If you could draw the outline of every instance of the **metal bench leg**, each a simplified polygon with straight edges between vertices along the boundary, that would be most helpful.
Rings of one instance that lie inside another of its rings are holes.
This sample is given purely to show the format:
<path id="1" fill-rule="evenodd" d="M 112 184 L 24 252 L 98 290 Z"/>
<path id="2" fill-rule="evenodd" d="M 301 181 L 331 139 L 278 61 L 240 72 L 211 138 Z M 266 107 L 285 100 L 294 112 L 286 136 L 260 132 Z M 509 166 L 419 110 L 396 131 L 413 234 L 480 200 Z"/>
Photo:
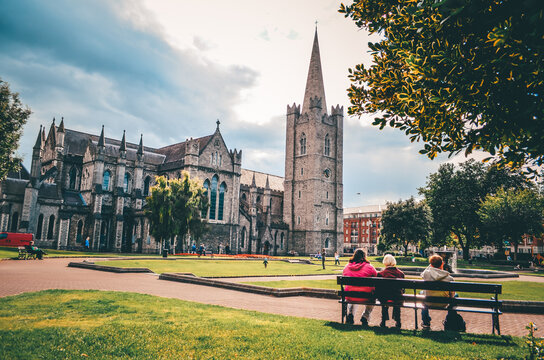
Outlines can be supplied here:
<path id="1" fill-rule="evenodd" d="M 347 304 L 344 302 L 342 302 L 342 318 L 341 323 L 344 324 L 344 321 L 347 315 Z"/>
<path id="2" fill-rule="evenodd" d="M 416 293 L 416 289 L 414 289 L 414 303 L 415 321 L 415 330 L 418 330 L 418 323 L 417 308 Z"/>
<path id="3" fill-rule="evenodd" d="M 493 313 L 493 321 L 494 329 L 496 328 L 497 332 L 497 333 L 500 337 L 501 334 L 500 331 L 499 314 L 495 313 L 494 315 Z M 493 332 L 494 335 L 494 330 Z"/>

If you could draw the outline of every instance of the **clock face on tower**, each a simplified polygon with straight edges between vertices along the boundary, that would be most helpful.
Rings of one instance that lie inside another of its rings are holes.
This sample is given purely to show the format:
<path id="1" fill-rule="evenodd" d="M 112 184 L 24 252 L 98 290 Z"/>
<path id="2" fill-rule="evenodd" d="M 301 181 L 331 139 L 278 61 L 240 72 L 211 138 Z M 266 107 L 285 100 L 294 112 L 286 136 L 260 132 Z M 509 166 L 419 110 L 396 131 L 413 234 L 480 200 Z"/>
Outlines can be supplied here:
<path id="1" fill-rule="evenodd" d="M 327 168 L 327 169 L 324 170 L 324 176 L 327 178 L 329 178 L 331 174 L 331 170 Z"/>

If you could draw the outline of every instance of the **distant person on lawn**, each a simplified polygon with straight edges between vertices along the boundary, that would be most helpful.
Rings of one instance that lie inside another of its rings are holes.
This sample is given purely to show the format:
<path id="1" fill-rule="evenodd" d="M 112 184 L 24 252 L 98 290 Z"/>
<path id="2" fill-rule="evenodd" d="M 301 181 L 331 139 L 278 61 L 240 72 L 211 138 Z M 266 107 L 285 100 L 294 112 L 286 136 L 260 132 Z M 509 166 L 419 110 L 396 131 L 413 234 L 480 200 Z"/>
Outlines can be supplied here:
<path id="1" fill-rule="evenodd" d="M 343 276 L 354 277 L 376 277 L 377 275 L 376 269 L 370 264 L 366 258 L 366 252 L 362 249 L 357 249 L 343 270 Z M 347 306 L 347 315 L 346 324 L 354 324 L 354 315 L 356 307 L 355 303 L 364 303 L 368 301 L 367 299 L 346 297 L 346 301 L 351 302 Z M 361 322 L 363 326 L 368 326 L 369 318 L 374 306 L 372 305 L 366 305 L 361 318 Z M 367 287 L 349 286 L 349 285 L 345 287 L 345 291 L 361 291 L 370 293 L 374 291 L 374 287 Z"/>
<path id="2" fill-rule="evenodd" d="M 325 269 L 325 261 L 326 253 L 325 248 L 322 248 L 321 253 L 322 268 Z"/>
<path id="3" fill-rule="evenodd" d="M 335 252 L 334 256 L 335 258 L 335 265 L 340 265 L 339 256 L 338 252 Z"/>
<path id="4" fill-rule="evenodd" d="M 435 254 L 430 257 L 429 260 L 430 265 L 420 274 L 424 281 L 439 281 L 452 282 L 453 280 L 449 273 L 443 269 L 444 263 L 441 256 Z M 430 329 L 431 319 L 429 312 L 428 306 L 442 307 L 446 308 L 449 304 L 431 303 L 425 303 L 421 313 L 423 322 L 422 327 L 425 330 Z M 445 291 L 425 290 L 425 296 L 442 297 L 452 297 L 453 294 L 449 291 Z"/>
<path id="5" fill-rule="evenodd" d="M 394 300 L 397 298 L 402 299 L 402 289 L 382 289 L 378 288 L 376 292 L 382 306 L 382 318 L 380 326 L 385 328 L 386 324 L 386 321 L 389 320 L 389 315 L 388 306 L 383 306 L 389 301 Z M 405 274 L 396 267 L 396 260 L 393 255 L 388 254 L 383 257 L 383 263 L 385 267 L 382 271 L 378 272 L 378 277 L 389 278 L 404 278 Z M 395 321 L 395 327 L 401 328 L 401 310 L 399 306 L 393 306 L 393 312 L 392 316 Z"/>

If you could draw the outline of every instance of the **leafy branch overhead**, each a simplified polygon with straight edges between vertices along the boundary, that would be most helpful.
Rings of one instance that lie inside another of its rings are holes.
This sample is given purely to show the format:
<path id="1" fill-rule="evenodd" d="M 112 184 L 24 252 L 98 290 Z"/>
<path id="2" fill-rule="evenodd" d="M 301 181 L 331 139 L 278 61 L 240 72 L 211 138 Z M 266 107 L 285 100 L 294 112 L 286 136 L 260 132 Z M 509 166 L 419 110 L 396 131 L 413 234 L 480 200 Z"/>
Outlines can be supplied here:
<path id="1" fill-rule="evenodd" d="M 357 26 L 381 35 L 384 40 L 369 44 L 373 58 L 372 66 L 357 65 L 349 71 L 352 84 L 348 91 L 351 103 L 348 114 L 378 113 L 373 124 L 383 129 L 386 125 L 403 130 L 412 141 L 424 141 L 424 146 L 420 152 L 432 159 L 439 153 L 455 154 L 464 151 L 468 154 L 475 150 L 483 150 L 498 157 L 502 165 L 513 167 L 544 164 L 544 58 L 544 9 L 541 0 L 500 0 L 482 1 L 460 0 L 360 0 L 346 6 L 342 4 L 339 11 L 354 21 Z"/>
<path id="2" fill-rule="evenodd" d="M 7 175 L 9 171 L 17 170 L 22 160 L 16 157 L 15 154 L 22 131 L 23 124 L 25 124 L 31 113 L 30 109 L 23 107 L 19 99 L 19 94 L 10 92 L 9 84 L 0 79 L 0 180 L 4 179 Z"/>

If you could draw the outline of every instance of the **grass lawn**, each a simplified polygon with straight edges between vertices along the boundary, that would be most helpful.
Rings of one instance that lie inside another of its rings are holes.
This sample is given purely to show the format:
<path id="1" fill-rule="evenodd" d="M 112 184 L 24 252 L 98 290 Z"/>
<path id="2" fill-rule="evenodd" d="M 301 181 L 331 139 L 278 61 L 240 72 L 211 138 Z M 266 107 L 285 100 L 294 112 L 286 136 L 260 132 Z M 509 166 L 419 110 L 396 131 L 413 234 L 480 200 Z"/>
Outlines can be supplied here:
<path id="1" fill-rule="evenodd" d="M 544 301 L 544 283 L 517 281 L 475 281 L 473 282 L 490 283 L 498 283 L 502 284 L 502 295 L 499 296 L 499 299 L 506 300 L 534 301 Z M 339 290 L 339 285 L 336 284 L 336 279 L 329 280 L 298 280 L 246 282 L 244 283 L 268 287 L 279 288 L 301 287 L 312 288 L 330 289 Z M 460 293 L 459 296 L 466 296 L 472 298 L 489 298 L 489 294 L 476 294 L 472 293 L 468 294 Z"/>
<path id="2" fill-rule="evenodd" d="M 277 359 L 522 359 L 529 351 L 521 338 L 437 332 L 425 334 L 376 328 L 364 330 L 357 326 L 225 308 L 133 293 L 89 291 L 48 290 L 36 293 L 29 293 L 0 299 L 0 353 L 3 359 L 120 359 Z"/>
<path id="3" fill-rule="evenodd" d="M 110 260 L 97 262 L 95 264 L 120 267 L 142 267 L 151 269 L 154 273 L 160 273 L 167 272 L 172 273 L 187 272 L 202 277 L 254 276 L 273 275 L 301 275 L 314 274 L 318 275 L 327 274 L 338 274 L 343 267 L 337 266 L 326 266 L 326 271 L 319 266 L 304 264 L 294 264 L 281 261 L 269 261 L 268 267 L 264 268 L 262 260 L 230 260 L 184 259 L 182 260 Z"/>

